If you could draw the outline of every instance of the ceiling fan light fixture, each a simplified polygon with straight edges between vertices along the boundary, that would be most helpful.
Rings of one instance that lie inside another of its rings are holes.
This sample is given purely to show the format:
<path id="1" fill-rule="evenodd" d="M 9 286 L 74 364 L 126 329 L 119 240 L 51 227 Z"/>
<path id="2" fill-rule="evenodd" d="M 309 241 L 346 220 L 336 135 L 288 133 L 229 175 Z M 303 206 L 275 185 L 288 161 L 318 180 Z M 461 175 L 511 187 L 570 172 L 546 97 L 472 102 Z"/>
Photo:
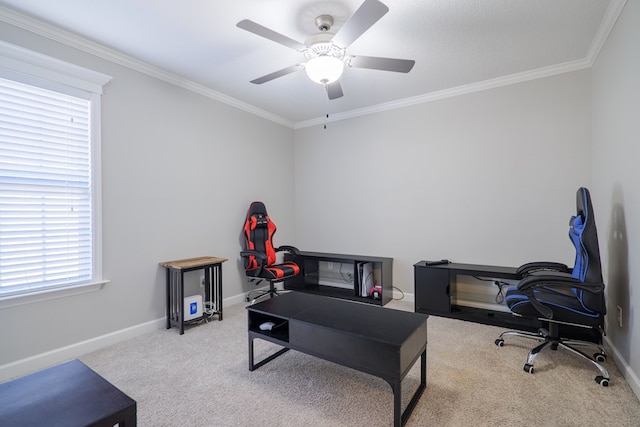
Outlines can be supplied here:
<path id="1" fill-rule="evenodd" d="M 309 78 L 316 83 L 325 85 L 333 83 L 340 78 L 344 70 L 344 62 L 336 57 L 326 55 L 322 55 L 310 59 L 306 64 L 305 70 Z"/>

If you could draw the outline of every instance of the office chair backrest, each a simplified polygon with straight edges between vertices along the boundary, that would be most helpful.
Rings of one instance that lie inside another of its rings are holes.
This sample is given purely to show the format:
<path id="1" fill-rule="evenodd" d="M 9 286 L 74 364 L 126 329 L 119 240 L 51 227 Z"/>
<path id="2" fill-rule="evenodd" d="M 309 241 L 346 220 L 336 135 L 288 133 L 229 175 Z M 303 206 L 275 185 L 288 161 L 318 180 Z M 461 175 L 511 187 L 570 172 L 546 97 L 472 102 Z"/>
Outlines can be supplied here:
<path id="1" fill-rule="evenodd" d="M 593 210 L 589 190 L 583 187 L 578 189 L 576 199 L 576 216 L 572 217 L 570 221 L 570 225 L 569 236 L 576 249 L 576 256 L 572 276 L 582 282 L 595 283 L 604 286 L 602 277 L 601 264 L 597 232 Z M 585 306 L 585 307 L 598 312 L 603 312 L 604 308 L 604 292 L 595 293 L 576 290 L 577 295 Z"/>
<path id="2" fill-rule="evenodd" d="M 273 236 L 277 229 L 276 225 L 269 218 L 265 205 L 259 201 L 255 201 L 250 204 L 243 229 L 245 240 L 245 249 L 260 252 L 266 255 L 267 259 L 267 266 L 274 264 L 276 261 L 276 252 L 273 243 Z M 244 264 L 245 270 L 253 270 L 258 268 L 259 264 L 254 256 L 244 257 Z"/>

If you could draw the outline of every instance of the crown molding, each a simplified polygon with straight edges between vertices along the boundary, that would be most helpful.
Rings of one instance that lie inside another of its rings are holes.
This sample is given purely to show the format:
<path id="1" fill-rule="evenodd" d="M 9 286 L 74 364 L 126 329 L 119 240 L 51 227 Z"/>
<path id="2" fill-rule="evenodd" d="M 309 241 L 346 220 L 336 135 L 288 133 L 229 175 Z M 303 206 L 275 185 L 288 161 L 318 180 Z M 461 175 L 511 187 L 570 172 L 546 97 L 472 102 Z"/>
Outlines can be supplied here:
<path id="1" fill-rule="evenodd" d="M 0 5 L 0 20 L 15 26 L 115 63 L 239 109 L 292 129 L 299 129 L 391 110 L 509 85 L 588 68 L 593 65 L 617 20 L 627 0 L 612 0 L 584 59 L 569 62 L 452 88 L 345 112 L 299 122 L 293 122 L 244 102 L 211 89 L 205 86 L 183 78 L 74 34 L 7 8 Z"/>
<path id="2" fill-rule="evenodd" d="M 439 100 L 486 90 L 515 84 L 588 68 L 592 65 L 588 60 L 583 59 L 542 68 L 483 81 L 476 83 L 464 85 L 390 102 L 368 107 L 331 115 L 327 118 L 318 118 L 296 123 L 293 129 L 299 129 L 362 116 Z"/>
<path id="3" fill-rule="evenodd" d="M 627 1 L 628 0 L 612 0 L 609 5 L 599 28 L 595 35 L 588 52 L 587 57 L 592 66 L 595 62 L 599 54 L 622 11 Z"/>
<path id="4" fill-rule="evenodd" d="M 205 86 L 183 78 L 159 68 L 77 35 L 10 9 L 0 5 L 0 20 L 14 26 L 63 44 L 158 79 L 215 100 L 222 103 L 274 122 L 293 129 L 294 123 L 269 112 L 216 91 Z"/>

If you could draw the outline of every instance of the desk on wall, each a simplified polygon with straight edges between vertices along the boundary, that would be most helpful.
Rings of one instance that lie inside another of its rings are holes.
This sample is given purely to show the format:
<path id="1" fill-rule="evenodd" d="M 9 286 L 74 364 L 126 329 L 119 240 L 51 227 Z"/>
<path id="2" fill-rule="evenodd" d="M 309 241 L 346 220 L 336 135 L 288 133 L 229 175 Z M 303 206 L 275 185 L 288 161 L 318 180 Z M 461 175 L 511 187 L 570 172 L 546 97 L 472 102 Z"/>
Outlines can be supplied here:
<path id="1" fill-rule="evenodd" d="M 159 265 L 167 269 L 166 284 L 166 304 L 167 330 L 174 326 L 178 327 L 181 335 L 184 334 L 184 273 L 197 270 L 204 270 L 204 287 L 205 293 L 204 297 L 205 305 L 210 303 L 210 315 L 217 315 L 220 322 L 223 318 L 222 295 L 222 265 L 227 259 L 217 257 L 205 256 L 180 260 L 161 262 Z"/>

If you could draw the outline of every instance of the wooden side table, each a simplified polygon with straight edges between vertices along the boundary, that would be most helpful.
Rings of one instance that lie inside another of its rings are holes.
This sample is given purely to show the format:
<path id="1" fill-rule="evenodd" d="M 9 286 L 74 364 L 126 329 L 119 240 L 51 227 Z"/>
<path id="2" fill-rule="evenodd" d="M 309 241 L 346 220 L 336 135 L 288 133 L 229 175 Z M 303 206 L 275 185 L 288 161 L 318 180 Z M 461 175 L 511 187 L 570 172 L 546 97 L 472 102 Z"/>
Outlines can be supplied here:
<path id="1" fill-rule="evenodd" d="M 211 306 L 208 315 L 217 314 L 219 322 L 223 319 L 222 296 L 222 263 L 228 259 L 222 258 L 206 256 L 187 259 L 162 262 L 158 264 L 167 269 L 166 290 L 166 302 L 167 330 L 174 326 L 179 327 L 181 336 L 184 332 L 184 273 L 195 270 L 204 270 L 205 306 L 208 304 Z"/>

